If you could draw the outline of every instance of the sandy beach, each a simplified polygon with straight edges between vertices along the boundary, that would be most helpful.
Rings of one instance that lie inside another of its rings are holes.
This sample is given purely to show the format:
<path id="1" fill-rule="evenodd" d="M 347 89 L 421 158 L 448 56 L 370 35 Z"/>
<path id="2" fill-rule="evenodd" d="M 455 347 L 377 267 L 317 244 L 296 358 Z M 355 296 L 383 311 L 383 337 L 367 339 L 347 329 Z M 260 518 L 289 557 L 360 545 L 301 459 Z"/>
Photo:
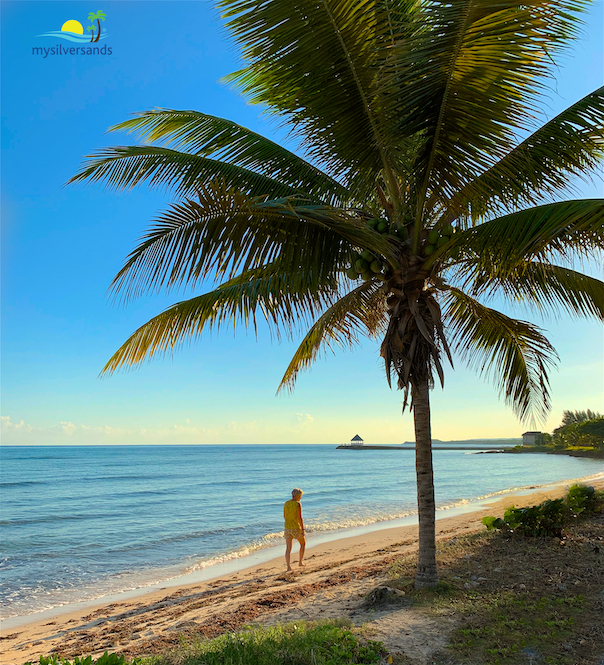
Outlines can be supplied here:
<path id="1" fill-rule="evenodd" d="M 67 613 L 58 608 L 56 615 L 28 622 L 3 630 L 0 641 L 3 665 L 20 664 L 54 652 L 68 658 L 84 654 L 100 655 L 106 650 L 123 652 L 129 657 L 157 653 L 178 645 L 182 634 L 194 634 L 210 638 L 252 623 L 270 624 L 292 620 L 349 617 L 357 624 L 369 622 L 373 634 L 391 649 L 399 648 L 413 658 L 421 658 L 447 639 L 446 633 L 431 620 L 408 608 L 394 612 L 376 613 L 367 609 L 364 600 L 367 594 L 386 579 L 388 567 L 399 557 L 413 552 L 417 546 L 417 525 L 392 528 L 321 544 L 307 549 L 306 568 L 286 574 L 283 557 L 201 583 L 159 588 L 140 595 L 98 604 Z M 488 514 L 501 515 L 507 507 L 531 505 L 563 496 L 570 482 L 536 490 L 511 494 L 469 513 L 437 520 L 437 539 L 441 541 L 483 529 L 481 518 Z M 292 560 L 297 569 L 296 546 Z M 599 488 L 604 487 L 602 480 L 592 484 Z"/>

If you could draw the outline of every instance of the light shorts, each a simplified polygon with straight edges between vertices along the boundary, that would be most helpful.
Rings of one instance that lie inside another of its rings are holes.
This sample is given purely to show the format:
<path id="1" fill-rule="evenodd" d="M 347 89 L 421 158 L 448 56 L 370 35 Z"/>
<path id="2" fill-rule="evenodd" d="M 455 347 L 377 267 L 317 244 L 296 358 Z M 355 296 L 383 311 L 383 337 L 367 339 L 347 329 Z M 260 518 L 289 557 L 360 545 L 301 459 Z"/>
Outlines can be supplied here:
<path id="1" fill-rule="evenodd" d="M 305 539 L 305 537 L 301 529 L 297 528 L 298 529 L 284 529 L 284 538 L 287 539 L 291 538 L 299 541 L 300 542 Z"/>

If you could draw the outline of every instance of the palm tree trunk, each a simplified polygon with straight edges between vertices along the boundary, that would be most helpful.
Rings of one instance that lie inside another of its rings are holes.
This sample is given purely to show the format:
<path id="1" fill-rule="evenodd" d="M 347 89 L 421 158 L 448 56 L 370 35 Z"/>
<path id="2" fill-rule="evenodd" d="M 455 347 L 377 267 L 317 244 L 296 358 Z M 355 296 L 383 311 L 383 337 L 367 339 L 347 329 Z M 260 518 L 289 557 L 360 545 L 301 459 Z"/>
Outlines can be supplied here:
<path id="1" fill-rule="evenodd" d="M 427 378 L 420 382 L 418 386 L 412 389 L 416 448 L 416 469 L 418 500 L 419 530 L 419 549 L 418 564 L 415 582 L 416 589 L 436 586 L 438 579 L 436 564 L 435 525 L 435 509 L 434 486 L 431 441 L 431 430 L 429 392 L 429 387 Z"/>
<path id="2" fill-rule="evenodd" d="M 100 19 L 97 19 L 98 28 L 98 32 L 96 37 L 95 42 L 98 42 L 101 34 L 101 28 Z"/>

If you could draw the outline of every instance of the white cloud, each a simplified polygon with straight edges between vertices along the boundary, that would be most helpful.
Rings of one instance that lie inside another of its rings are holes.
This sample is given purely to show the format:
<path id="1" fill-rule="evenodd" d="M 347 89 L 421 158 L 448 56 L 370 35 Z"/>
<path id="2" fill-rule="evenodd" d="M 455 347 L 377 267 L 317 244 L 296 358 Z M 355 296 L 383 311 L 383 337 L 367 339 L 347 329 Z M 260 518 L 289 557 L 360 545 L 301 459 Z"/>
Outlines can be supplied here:
<path id="1" fill-rule="evenodd" d="M 298 430 L 302 429 L 307 428 L 314 422 L 314 418 L 309 414 L 296 413 L 290 420 L 291 424 Z"/>
<path id="2" fill-rule="evenodd" d="M 25 424 L 23 420 L 17 423 L 12 423 L 10 416 L 0 416 L 1 425 L 1 429 L 3 432 L 18 431 L 28 432 L 32 430 L 31 426 Z"/>
<path id="3" fill-rule="evenodd" d="M 63 432 L 69 436 L 73 435 L 73 434 L 77 429 L 76 425 L 70 422 L 61 422 L 61 427 L 63 431 Z"/>
<path id="4" fill-rule="evenodd" d="M 41 427 L 32 426 L 23 422 L 13 422 L 9 416 L 2 416 L 3 442 L 7 445 L 22 445 L 67 444 L 81 445 L 92 444 L 185 444 L 266 443 L 314 443 L 308 430 L 315 420 L 310 414 L 296 413 L 288 421 L 274 422 L 266 420 L 234 421 L 208 427 L 192 423 L 191 419 L 185 419 L 183 423 L 175 423 L 153 428 L 129 428 L 115 427 L 108 424 L 99 426 L 73 423 L 67 420 L 61 421 L 56 425 Z"/>

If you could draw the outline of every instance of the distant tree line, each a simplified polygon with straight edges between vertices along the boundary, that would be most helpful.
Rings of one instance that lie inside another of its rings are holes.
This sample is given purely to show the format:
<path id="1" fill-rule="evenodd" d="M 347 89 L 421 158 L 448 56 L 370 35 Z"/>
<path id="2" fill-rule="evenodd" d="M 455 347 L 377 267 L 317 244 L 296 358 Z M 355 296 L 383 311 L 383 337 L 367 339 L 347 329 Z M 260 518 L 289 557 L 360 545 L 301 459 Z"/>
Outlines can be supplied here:
<path id="1" fill-rule="evenodd" d="M 537 443 L 541 445 L 545 445 L 560 449 L 568 448 L 577 446 L 604 449 L 604 417 L 601 413 L 588 410 L 582 411 L 564 410 L 561 425 L 555 429 L 552 434 L 543 433 Z"/>

